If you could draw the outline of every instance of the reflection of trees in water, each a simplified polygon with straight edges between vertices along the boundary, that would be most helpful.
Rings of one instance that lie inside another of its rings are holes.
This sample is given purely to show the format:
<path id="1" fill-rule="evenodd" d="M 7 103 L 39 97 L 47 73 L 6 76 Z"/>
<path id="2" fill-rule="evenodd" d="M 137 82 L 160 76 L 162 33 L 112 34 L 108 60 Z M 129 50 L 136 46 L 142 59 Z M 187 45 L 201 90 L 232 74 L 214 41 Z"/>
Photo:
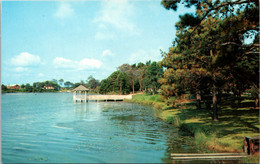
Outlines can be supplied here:
<path id="1" fill-rule="evenodd" d="M 136 104 L 118 103 L 114 103 L 108 102 L 110 103 L 75 104 L 74 113 L 78 121 L 73 123 L 73 128 L 77 133 L 82 133 L 81 140 L 81 147 L 90 151 L 97 148 L 103 151 L 110 148 L 112 152 L 128 148 L 123 146 L 134 145 L 132 148 L 138 150 L 157 152 L 165 153 L 165 157 L 161 160 L 164 162 L 171 162 L 170 154 L 175 152 L 187 152 L 183 138 L 178 136 L 177 131 L 172 125 L 167 124 L 154 116 L 155 112 L 149 107 L 140 106 Z M 95 116 L 98 115 L 99 119 L 95 121 L 87 121 Z M 119 141 L 126 139 L 128 144 L 123 144 Z M 112 143 L 113 147 L 107 148 L 105 145 Z M 94 127 L 100 130 L 93 132 Z M 94 141 L 94 145 L 90 144 Z"/>

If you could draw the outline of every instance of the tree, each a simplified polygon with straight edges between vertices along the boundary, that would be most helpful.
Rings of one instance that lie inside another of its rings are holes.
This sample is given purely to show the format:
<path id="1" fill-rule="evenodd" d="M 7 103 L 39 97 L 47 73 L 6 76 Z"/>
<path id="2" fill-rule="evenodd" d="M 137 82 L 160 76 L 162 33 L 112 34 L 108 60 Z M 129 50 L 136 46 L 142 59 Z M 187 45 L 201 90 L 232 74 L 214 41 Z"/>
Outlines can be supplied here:
<path id="1" fill-rule="evenodd" d="M 196 7 L 196 11 L 195 15 L 187 14 L 180 16 L 180 20 L 176 25 L 177 31 L 175 40 L 173 43 L 173 52 L 165 56 L 165 60 L 180 60 L 172 55 L 170 54 L 180 54 L 180 58 L 186 68 L 183 69 L 180 64 L 176 70 L 171 64 L 164 63 L 167 69 L 168 69 L 164 75 L 165 79 L 161 82 L 165 83 L 169 82 L 168 78 L 173 79 L 175 86 L 171 88 L 164 84 L 165 91 L 172 91 L 176 92 L 176 84 L 184 79 L 191 82 L 194 81 L 191 88 L 200 91 L 203 85 L 208 87 L 212 91 L 213 111 L 213 120 L 218 120 L 217 97 L 217 92 L 221 92 L 225 86 L 232 80 L 240 83 L 236 88 L 243 91 L 246 87 L 237 87 L 239 86 L 246 86 L 246 83 L 232 73 L 237 68 L 241 65 L 240 58 L 257 51 L 250 51 L 257 48 L 257 44 L 247 45 L 243 44 L 244 39 L 251 37 L 259 33 L 259 13 L 259 2 L 251 0 L 239 1 L 203 1 L 205 0 L 193 1 L 187 0 L 169 1 L 163 0 L 162 3 L 166 9 L 170 9 L 177 10 L 178 5 L 182 3 L 187 7 L 194 6 Z M 254 64 L 257 58 L 254 58 L 251 63 L 245 62 L 254 68 L 255 71 L 258 66 Z M 183 73 L 176 76 L 172 75 L 178 71 Z M 206 85 L 202 79 L 206 77 L 208 79 Z M 188 86 L 183 85 L 184 89 L 188 89 Z M 198 74 L 199 70 L 202 72 Z M 182 77 L 187 76 L 187 78 Z"/>
<path id="2" fill-rule="evenodd" d="M 23 83 L 21 86 L 22 89 L 26 87 L 25 86 Z"/>
<path id="3" fill-rule="evenodd" d="M 86 84 L 85 83 L 84 80 L 81 80 L 80 83 L 82 85 Z"/>
<path id="4" fill-rule="evenodd" d="M 104 93 L 113 92 L 122 94 L 129 93 L 129 86 L 127 82 L 128 78 L 126 74 L 127 73 L 122 72 L 119 70 L 114 72 L 113 72 L 108 78 L 101 81 L 101 84 L 99 90 L 100 93 Z"/>
<path id="5" fill-rule="evenodd" d="M 100 85 L 99 90 L 100 93 L 105 94 L 111 92 L 113 92 L 121 94 L 126 94 L 130 92 L 130 88 L 128 80 L 129 78 L 126 73 L 119 70 L 114 72 L 109 76 L 109 77 L 101 81 Z"/>
<path id="6" fill-rule="evenodd" d="M 101 94 L 105 94 L 109 92 L 110 91 L 109 87 L 109 83 L 110 84 L 108 79 L 105 79 L 101 81 L 101 85 L 100 86 L 99 91 Z"/>
<path id="7" fill-rule="evenodd" d="M 59 80 L 59 85 L 62 86 L 64 82 L 64 80 L 62 79 Z"/>
<path id="8" fill-rule="evenodd" d="M 1 91 L 6 91 L 7 89 L 7 88 L 3 83 L 1 86 Z"/>
<path id="9" fill-rule="evenodd" d="M 73 86 L 73 83 L 69 81 L 66 81 L 64 84 L 65 87 L 69 88 Z"/>
<path id="10" fill-rule="evenodd" d="M 56 83 L 58 84 L 58 80 L 54 79 L 53 78 L 51 82 Z"/>
<path id="11" fill-rule="evenodd" d="M 119 71 L 119 74 L 117 75 L 116 84 L 119 88 L 119 93 L 121 94 L 125 94 L 129 93 L 130 89 L 129 85 L 127 81 L 128 77 L 127 79 L 127 74 L 123 72 Z"/>
<path id="12" fill-rule="evenodd" d="M 33 86 L 33 92 L 41 92 L 42 90 L 42 86 L 43 88 L 44 84 L 40 82 L 34 82 L 32 88 Z"/>
<path id="13" fill-rule="evenodd" d="M 160 82 L 159 84 L 158 79 L 162 76 L 163 72 L 162 66 L 161 68 L 157 62 L 152 62 L 151 65 L 148 66 L 146 70 L 145 77 L 144 79 L 146 88 L 149 88 L 152 92 L 154 94 L 156 93 L 160 86 Z"/>
<path id="14" fill-rule="evenodd" d="M 140 62 L 141 63 L 138 63 L 136 71 L 136 76 L 138 80 L 140 88 L 138 89 L 141 91 L 143 91 L 143 84 L 145 76 L 146 65 Z"/>
<path id="15" fill-rule="evenodd" d="M 32 92 L 33 91 L 33 87 L 28 83 L 26 83 L 25 86 L 25 91 L 28 92 Z"/>
<path id="16" fill-rule="evenodd" d="M 124 64 L 118 67 L 121 72 L 122 70 L 122 72 L 127 74 L 127 75 L 132 87 L 132 91 L 134 95 L 135 91 L 135 81 L 137 76 L 136 69 L 136 64 L 131 65 L 127 64 Z"/>
<path id="17" fill-rule="evenodd" d="M 96 89 L 100 84 L 99 80 L 96 80 L 93 76 L 89 76 L 87 82 L 88 87 L 92 89 Z"/>
<path id="18" fill-rule="evenodd" d="M 75 83 L 71 86 L 74 88 L 79 87 L 77 86 L 82 85 L 82 83 L 78 82 L 76 83 Z"/>

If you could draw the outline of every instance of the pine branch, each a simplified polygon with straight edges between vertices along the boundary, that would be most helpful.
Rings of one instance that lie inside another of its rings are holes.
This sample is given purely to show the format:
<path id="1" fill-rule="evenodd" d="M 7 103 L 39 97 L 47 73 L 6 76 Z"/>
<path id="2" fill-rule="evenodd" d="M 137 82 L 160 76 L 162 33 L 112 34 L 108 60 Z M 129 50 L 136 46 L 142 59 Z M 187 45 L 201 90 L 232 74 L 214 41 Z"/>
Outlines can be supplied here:
<path id="1" fill-rule="evenodd" d="M 205 14 L 200 20 L 199 23 L 193 30 L 190 34 L 191 35 L 192 35 L 194 31 L 198 28 L 200 24 L 208 15 L 211 11 L 216 10 L 227 5 L 237 5 L 246 3 L 255 2 L 252 0 L 248 0 L 244 1 L 238 0 L 234 2 L 229 2 L 223 3 L 219 5 L 208 10 Z"/>

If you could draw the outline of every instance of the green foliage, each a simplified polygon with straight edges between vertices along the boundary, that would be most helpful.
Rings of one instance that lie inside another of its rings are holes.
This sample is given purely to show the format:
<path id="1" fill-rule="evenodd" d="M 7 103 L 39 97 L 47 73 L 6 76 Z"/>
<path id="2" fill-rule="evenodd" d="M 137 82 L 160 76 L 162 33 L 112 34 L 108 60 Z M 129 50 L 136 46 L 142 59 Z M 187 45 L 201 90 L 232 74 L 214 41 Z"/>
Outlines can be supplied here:
<path id="1" fill-rule="evenodd" d="M 168 106 L 167 105 L 164 101 L 165 101 L 161 96 L 157 94 L 153 95 L 147 94 L 139 94 L 137 95 L 133 95 L 133 96 L 132 100 L 125 100 L 125 101 L 137 103 L 148 105 L 150 105 L 157 109 L 164 110 L 170 107 Z"/>
<path id="2" fill-rule="evenodd" d="M 192 103 L 184 103 L 180 108 L 163 111 L 163 113 L 173 113 L 170 115 L 168 114 L 165 121 L 176 126 L 176 121 L 178 117 L 180 120 L 179 129 L 180 135 L 190 136 L 194 138 L 194 143 L 200 152 L 242 152 L 243 138 L 245 136 L 252 136 L 259 135 L 259 110 L 252 108 L 252 105 L 245 107 L 242 102 L 234 107 L 234 99 L 227 98 L 223 100 L 222 105 L 221 115 L 218 122 L 212 121 L 207 111 L 203 110 L 196 110 L 195 105 L 192 105 Z M 244 95 L 243 102 L 251 102 L 250 97 Z M 249 162 L 253 159 L 248 159 Z"/>
<path id="3" fill-rule="evenodd" d="M 26 92 L 42 92 L 47 91 L 45 90 L 51 91 L 51 89 L 45 89 L 46 86 L 55 88 L 52 90 L 58 91 L 60 88 L 59 84 L 54 80 L 51 81 L 39 82 L 34 82 L 32 86 L 29 86 L 31 85 L 27 83 L 24 88 Z"/>
<path id="4" fill-rule="evenodd" d="M 58 80 L 56 79 L 52 79 L 52 81 L 50 82 L 58 84 Z"/>
<path id="5" fill-rule="evenodd" d="M 196 17 L 192 14 L 186 14 L 182 16 L 179 16 L 180 20 L 180 23 L 179 21 L 177 25 L 176 23 L 176 26 L 177 30 L 180 30 L 180 27 L 186 27 L 193 26 L 193 27 L 199 24 L 200 23 L 200 19 L 197 17 Z"/>
<path id="6" fill-rule="evenodd" d="M 153 62 L 148 66 L 147 66 L 145 74 L 144 83 L 144 88 L 148 89 L 151 93 L 155 94 L 159 88 L 160 87 L 160 83 L 158 81 L 161 76 L 162 76 L 163 72 L 162 66 L 161 68 L 157 62 Z"/>
<path id="7" fill-rule="evenodd" d="M 80 85 L 82 84 L 79 82 L 75 83 L 72 85 L 72 88 L 75 88 L 79 86 Z"/>
<path id="8" fill-rule="evenodd" d="M 64 82 L 64 80 L 62 79 L 59 80 L 59 85 L 62 86 Z"/>
<path id="9" fill-rule="evenodd" d="M 119 71 L 115 71 L 106 79 L 102 80 L 100 86 L 99 91 L 101 94 L 105 94 L 111 92 L 122 94 L 128 94 L 130 91 L 130 86 L 128 82 L 128 77 L 126 73 Z"/>
<path id="10" fill-rule="evenodd" d="M 135 92 L 135 83 L 137 76 L 137 71 L 136 64 L 131 65 L 127 64 L 122 64 L 124 65 L 119 66 L 119 69 L 121 72 L 126 74 L 128 78 L 127 78 L 130 85 L 131 83 L 132 91 L 133 95 Z"/>
<path id="11" fill-rule="evenodd" d="M 158 90 L 160 86 L 160 84 L 158 80 L 162 75 L 163 71 L 162 67 L 160 67 L 158 63 L 149 61 L 145 65 L 144 63 L 132 64 L 134 65 L 124 64 L 118 67 L 119 70 L 114 72 L 107 78 L 101 81 L 100 85 L 99 90 L 100 93 L 104 94 L 112 92 L 122 94 L 126 94 L 130 93 L 132 87 L 132 90 L 133 93 L 137 90 L 143 91 L 144 89 L 148 92 L 146 93 L 151 93 L 155 94 Z"/>
<path id="12" fill-rule="evenodd" d="M 100 84 L 99 80 L 95 79 L 93 76 L 89 76 L 87 81 L 87 85 L 90 89 L 95 90 Z"/>
<path id="13" fill-rule="evenodd" d="M 3 92 L 7 91 L 7 87 L 3 84 L 1 86 L 1 91 Z"/>
<path id="14" fill-rule="evenodd" d="M 99 89 L 99 93 L 103 94 L 107 94 L 105 93 L 109 92 L 109 83 L 108 79 L 105 79 L 101 81 L 101 84 Z"/>
<path id="15" fill-rule="evenodd" d="M 73 86 L 73 83 L 69 81 L 66 81 L 64 84 L 65 87 L 70 88 Z"/>
<path id="16" fill-rule="evenodd" d="M 217 93 L 221 93 L 230 89 L 239 96 L 244 90 L 254 87 L 258 88 L 259 80 L 259 39 L 250 44 L 245 44 L 245 39 L 254 37 L 259 35 L 259 14 L 251 15 L 259 11 L 259 4 L 255 1 L 230 1 L 226 0 L 222 1 L 187 1 L 183 0 L 173 1 L 168 1 L 162 0 L 162 3 L 166 9 L 170 9 L 177 10 L 178 5 L 184 4 L 187 7 L 196 6 L 196 13 L 192 14 L 187 14 L 180 16 L 180 20 L 176 25 L 177 31 L 175 40 L 170 48 L 168 53 L 163 53 L 163 59 L 161 64 L 165 69 L 163 77 L 159 80 L 162 86 L 162 95 L 169 99 L 172 96 L 180 96 L 187 92 L 198 95 L 198 103 L 200 94 L 207 94 L 212 93 L 213 114 L 212 119 L 218 120 Z"/>
<path id="17" fill-rule="evenodd" d="M 33 87 L 28 83 L 26 83 L 24 88 L 26 92 L 32 92 L 33 91 Z"/>

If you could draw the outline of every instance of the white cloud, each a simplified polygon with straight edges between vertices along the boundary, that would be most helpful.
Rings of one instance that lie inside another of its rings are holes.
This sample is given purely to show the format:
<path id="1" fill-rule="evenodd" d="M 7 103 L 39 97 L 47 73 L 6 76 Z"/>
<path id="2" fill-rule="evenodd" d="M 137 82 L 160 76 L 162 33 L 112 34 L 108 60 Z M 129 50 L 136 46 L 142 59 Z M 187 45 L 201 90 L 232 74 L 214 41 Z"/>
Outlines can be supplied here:
<path id="1" fill-rule="evenodd" d="M 54 15 L 56 18 L 65 19 L 65 18 L 69 18 L 75 14 L 73 13 L 75 13 L 73 8 L 70 6 L 71 5 L 65 2 L 61 2 L 61 4 L 60 2 L 57 10 Z"/>
<path id="2" fill-rule="evenodd" d="M 77 66 L 77 62 L 75 61 L 69 60 L 71 59 L 67 59 L 60 57 L 56 57 L 53 61 L 55 67 L 58 68 L 76 68 Z"/>
<path id="3" fill-rule="evenodd" d="M 25 72 L 29 70 L 28 68 L 21 67 L 17 67 L 13 70 L 16 72 L 20 73 Z"/>
<path id="4" fill-rule="evenodd" d="M 108 56 L 111 57 L 115 56 L 114 52 L 113 54 L 108 48 L 106 51 L 105 49 L 102 53 L 102 57 Z"/>
<path id="5" fill-rule="evenodd" d="M 57 68 L 63 68 L 75 70 L 82 70 L 91 69 L 100 68 L 100 67 L 102 63 L 101 61 L 95 59 L 91 59 L 85 58 L 79 61 L 75 61 L 68 59 L 67 59 L 60 57 L 56 57 L 53 61 L 54 66 Z"/>
<path id="6" fill-rule="evenodd" d="M 100 68 L 100 67 L 102 63 L 98 60 L 94 59 L 90 59 L 84 58 L 86 59 L 82 59 L 79 63 L 79 68 L 77 69 L 82 70 L 89 69 Z"/>
<path id="7" fill-rule="evenodd" d="M 99 32 L 111 33 L 111 30 L 117 29 L 125 34 L 130 35 L 134 35 L 138 34 L 137 29 L 135 25 L 131 19 L 134 15 L 134 8 L 132 4 L 127 1 L 129 0 L 113 0 L 111 1 L 107 0 L 102 2 L 101 9 L 98 13 L 97 17 L 95 17 L 94 22 L 98 24 Z"/>
<path id="8" fill-rule="evenodd" d="M 156 49 L 153 49 L 149 51 L 142 50 L 138 50 L 137 52 L 131 54 L 128 60 L 129 62 L 129 63 L 133 64 L 135 63 L 142 62 L 144 63 L 150 60 L 153 61 L 158 61 L 162 60 L 161 54 L 160 52 L 160 48 Z"/>
<path id="9" fill-rule="evenodd" d="M 16 66 L 35 66 L 40 64 L 41 60 L 39 56 L 35 55 L 33 55 L 27 52 L 25 52 L 21 53 L 22 54 L 16 56 L 11 59 L 11 63 Z"/>

